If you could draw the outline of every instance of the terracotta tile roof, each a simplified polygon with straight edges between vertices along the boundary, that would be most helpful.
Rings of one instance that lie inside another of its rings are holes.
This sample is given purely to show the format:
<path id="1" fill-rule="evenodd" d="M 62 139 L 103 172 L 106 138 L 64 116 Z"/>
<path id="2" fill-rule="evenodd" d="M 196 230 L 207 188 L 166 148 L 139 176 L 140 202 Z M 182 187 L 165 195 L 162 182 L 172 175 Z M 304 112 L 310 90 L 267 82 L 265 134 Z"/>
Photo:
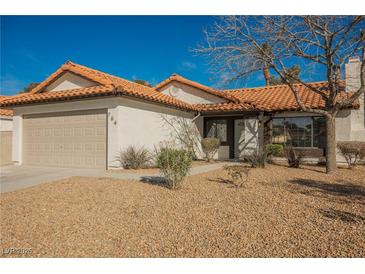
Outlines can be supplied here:
<path id="1" fill-rule="evenodd" d="M 259 110 L 253 105 L 255 104 L 241 102 L 243 103 L 237 103 L 225 102 L 225 103 L 205 104 L 194 104 L 194 107 L 203 112 L 215 112 L 224 111 L 222 112 L 228 111 L 226 112 L 233 111 L 252 111 Z"/>
<path id="2" fill-rule="evenodd" d="M 254 105 L 259 109 L 266 111 L 277 111 L 298 110 L 300 109 L 290 88 L 286 85 L 279 85 L 275 86 L 269 86 L 254 88 L 245 88 L 223 91 L 237 98 L 242 102 L 255 104 Z M 298 93 L 304 104 L 308 107 L 320 109 L 325 107 L 325 103 L 322 97 L 302 84 L 294 84 L 295 88 L 297 89 Z M 323 93 L 326 94 L 327 82 L 314 82 L 309 84 L 318 89 L 323 90 Z M 352 94 L 343 91 L 338 96 L 338 100 L 349 97 Z M 358 102 L 354 102 L 354 107 L 358 107 Z"/>
<path id="3" fill-rule="evenodd" d="M 163 104 L 184 110 L 209 112 L 218 111 L 226 112 L 233 111 L 252 111 L 256 110 L 271 111 L 300 110 L 293 95 L 288 86 L 284 85 L 253 88 L 245 88 L 239 89 L 218 91 L 189 80 L 178 75 L 174 75 L 152 88 L 136 83 L 80 65 L 71 62 L 67 62 L 43 82 L 30 91 L 30 92 L 8 97 L 0 101 L 0 106 L 9 106 L 46 102 L 75 100 L 73 99 L 101 96 L 116 96 L 121 95 L 134 97 Z M 177 99 L 171 96 L 164 94 L 156 90 L 173 81 L 176 81 L 190 85 L 212 94 L 226 98 L 229 102 L 212 104 L 190 104 Z M 68 71 L 74 73 L 95 82 L 97 84 L 91 87 L 49 92 L 44 92 L 44 88 Z M 296 84 L 299 94 L 306 106 L 314 108 L 324 108 L 324 102 L 320 95 L 305 87 L 304 85 Z M 317 82 L 315 83 L 308 83 L 315 87 L 323 89 L 324 94 L 326 92 L 327 82 Z M 339 95 L 339 99 L 349 96 L 351 94 L 343 92 Z M 358 102 L 353 105 L 358 108 Z"/>
<path id="4" fill-rule="evenodd" d="M 13 110 L 4 108 L 0 108 L 0 116 L 9 116 L 9 117 L 13 116 Z M 9 97 L 10 96 L 6 96 L 0 95 L 0 104 L 3 101 L 7 100 Z"/>
<path id="5" fill-rule="evenodd" d="M 9 97 L 7 100 L 3 100 L 0 104 L 2 106 L 10 106 L 26 104 L 32 103 L 47 102 L 58 101 L 73 100 L 73 99 L 89 97 L 106 95 L 115 94 L 115 88 L 111 85 L 102 86 L 98 85 L 100 86 L 96 86 L 85 88 L 81 88 L 59 91 L 48 92 L 42 93 L 25 93 Z"/>
<path id="6" fill-rule="evenodd" d="M 2 109 L 1 107 L 0 112 L 0 116 L 7 116 L 12 117 L 13 115 L 13 110 L 9 109 Z"/>
<path id="7" fill-rule="evenodd" d="M 117 87 L 110 85 L 103 86 L 99 85 L 99 86 L 66 90 L 41 93 L 29 94 L 24 94 L 12 97 L 8 99 L 1 102 L 0 103 L 1 106 L 11 106 L 44 102 L 67 101 L 77 99 L 94 97 L 109 96 L 113 96 L 124 95 L 156 102 L 187 110 L 196 110 L 193 106 L 183 102 L 175 99 L 169 96 L 156 92 L 153 94 L 147 94 L 143 92 L 132 91 L 119 86 Z"/>
<path id="8" fill-rule="evenodd" d="M 187 110 L 196 110 L 193 106 L 182 101 L 161 93 L 149 87 L 118 77 L 105 73 L 80 65 L 68 61 L 49 77 L 29 92 L 12 97 L 0 103 L 0 105 L 5 106 L 36 103 L 40 102 L 61 101 L 97 96 L 116 95 L 114 96 L 123 95 L 130 96 L 156 102 Z M 45 87 L 60 77 L 67 71 L 74 73 L 97 83 L 98 85 L 86 88 L 80 88 L 68 90 L 44 92 Z"/>
<path id="9" fill-rule="evenodd" d="M 155 86 L 154 85 L 154 89 L 158 90 L 172 82 L 176 81 L 186 85 L 191 86 L 211 94 L 222 98 L 232 102 L 238 102 L 237 99 L 229 94 L 223 92 L 212 88 L 193 81 L 185 78 L 175 73 L 168 78 L 161 82 Z"/>

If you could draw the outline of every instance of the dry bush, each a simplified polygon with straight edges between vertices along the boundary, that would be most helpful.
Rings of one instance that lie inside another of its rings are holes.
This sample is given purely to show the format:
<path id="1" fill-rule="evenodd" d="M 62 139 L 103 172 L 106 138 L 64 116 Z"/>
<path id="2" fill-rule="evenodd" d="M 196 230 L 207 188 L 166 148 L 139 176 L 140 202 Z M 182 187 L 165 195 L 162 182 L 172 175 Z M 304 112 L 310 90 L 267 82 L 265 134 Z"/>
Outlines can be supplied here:
<path id="1" fill-rule="evenodd" d="M 238 188 L 242 187 L 248 180 L 249 176 L 250 168 L 242 165 L 235 165 L 233 166 L 225 166 L 224 169 L 230 177 L 233 185 Z"/>
<path id="2" fill-rule="evenodd" d="M 287 160 L 289 168 L 290 167 L 295 168 L 299 168 L 302 163 L 303 157 L 303 153 L 299 151 L 297 151 L 291 146 L 289 146 L 285 151 L 285 156 Z"/>
<path id="3" fill-rule="evenodd" d="M 205 138 L 201 140 L 202 149 L 208 162 L 210 162 L 211 161 L 218 150 L 220 145 L 220 140 L 217 138 Z"/>
<path id="4" fill-rule="evenodd" d="M 151 164 L 152 156 L 150 152 L 146 149 L 143 147 L 128 146 L 125 150 L 120 151 L 118 156 L 116 157 L 116 161 L 118 161 L 121 165 L 123 167 L 127 169 L 133 169 L 146 168 L 150 166 Z"/>
<path id="5" fill-rule="evenodd" d="M 261 151 L 255 150 L 255 151 L 248 155 L 246 155 L 244 156 L 244 160 L 245 160 L 250 164 L 252 168 L 264 168 L 267 162 L 267 153 L 265 150 Z"/>
<path id="6" fill-rule="evenodd" d="M 349 168 L 351 168 L 356 165 L 362 160 L 365 159 L 365 142 L 355 141 L 343 141 L 341 142 L 337 142 L 337 147 L 340 152 L 345 159 L 347 163 Z"/>

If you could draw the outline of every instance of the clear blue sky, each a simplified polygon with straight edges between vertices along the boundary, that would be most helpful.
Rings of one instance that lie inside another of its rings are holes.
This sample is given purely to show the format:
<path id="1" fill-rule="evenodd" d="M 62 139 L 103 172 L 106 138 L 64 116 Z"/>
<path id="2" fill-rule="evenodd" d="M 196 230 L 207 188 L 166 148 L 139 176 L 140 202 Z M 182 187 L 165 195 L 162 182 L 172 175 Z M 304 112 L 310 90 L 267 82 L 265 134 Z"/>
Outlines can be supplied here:
<path id="1" fill-rule="evenodd" d="M 56 70 L 60 65 L 69 60 L 128 79 L 143 79 L 155 84 L 175 72 L 194 80 L 210 86 L 215 84 L 211 79 L 206 62 L 203 58 L 195 55 L 190 50 L 204 41 L 202 30 L 212 24 L 216 18 L 209 16 L 1 16 L 1 94 L 14 94 L 21 90 L 31 82 L 40 82 Z M 246 82 L 243 86 L 259 86 L 264 84 L 262 77 L 254 77 Z"/>

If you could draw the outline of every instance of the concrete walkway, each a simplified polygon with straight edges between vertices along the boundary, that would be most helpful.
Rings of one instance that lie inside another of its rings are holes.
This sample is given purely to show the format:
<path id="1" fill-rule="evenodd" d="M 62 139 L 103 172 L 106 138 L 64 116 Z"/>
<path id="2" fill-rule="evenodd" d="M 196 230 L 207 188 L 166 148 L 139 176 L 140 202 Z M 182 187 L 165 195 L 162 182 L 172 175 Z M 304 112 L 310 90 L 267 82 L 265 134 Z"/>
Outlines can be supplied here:
<path id="1" fill-rule="evenodd" d="M 158 172 L 150 173 L 135 173 L 123 172 L 123 170 L 103 170 L 85 169 L 63 168 L 32 166 L 20 166 L 13 165 L 9 166 L 0 167 L 0 192 L 3 193 L 17 190 L 29 187 L 48 182 L 64 179 L 75 176 L 90 177 L 101 177 L 130 180 L 139 180 L 143 181 L 160 178 Z M 194 167 L 191 170 L 190 175 L 195 175 L 216 170 L 227 164 L 231 164 L 233 163 L 220 162 L 216 163 Z"/>

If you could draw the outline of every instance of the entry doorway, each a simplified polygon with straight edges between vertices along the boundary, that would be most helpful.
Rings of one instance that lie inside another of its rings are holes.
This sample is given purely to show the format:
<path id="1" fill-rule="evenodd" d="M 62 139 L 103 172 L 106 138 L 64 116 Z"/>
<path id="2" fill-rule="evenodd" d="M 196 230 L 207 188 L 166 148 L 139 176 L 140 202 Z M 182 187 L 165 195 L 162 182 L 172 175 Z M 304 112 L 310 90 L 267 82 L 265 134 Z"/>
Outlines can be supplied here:
<path id="1" fill-rule="evenodd" d="M 204 138 L 209 137 L 213 138 L 217 138 L 221 140 L 221 147 L 220 147 L 222 158 L 231 159 L 239 159 L 243 155 L 243 151 L 247 148 L 245 137 L 246 123 L 246 119 L 238 116 L 234 116 L 232 117 L 204 117 Z"/>

